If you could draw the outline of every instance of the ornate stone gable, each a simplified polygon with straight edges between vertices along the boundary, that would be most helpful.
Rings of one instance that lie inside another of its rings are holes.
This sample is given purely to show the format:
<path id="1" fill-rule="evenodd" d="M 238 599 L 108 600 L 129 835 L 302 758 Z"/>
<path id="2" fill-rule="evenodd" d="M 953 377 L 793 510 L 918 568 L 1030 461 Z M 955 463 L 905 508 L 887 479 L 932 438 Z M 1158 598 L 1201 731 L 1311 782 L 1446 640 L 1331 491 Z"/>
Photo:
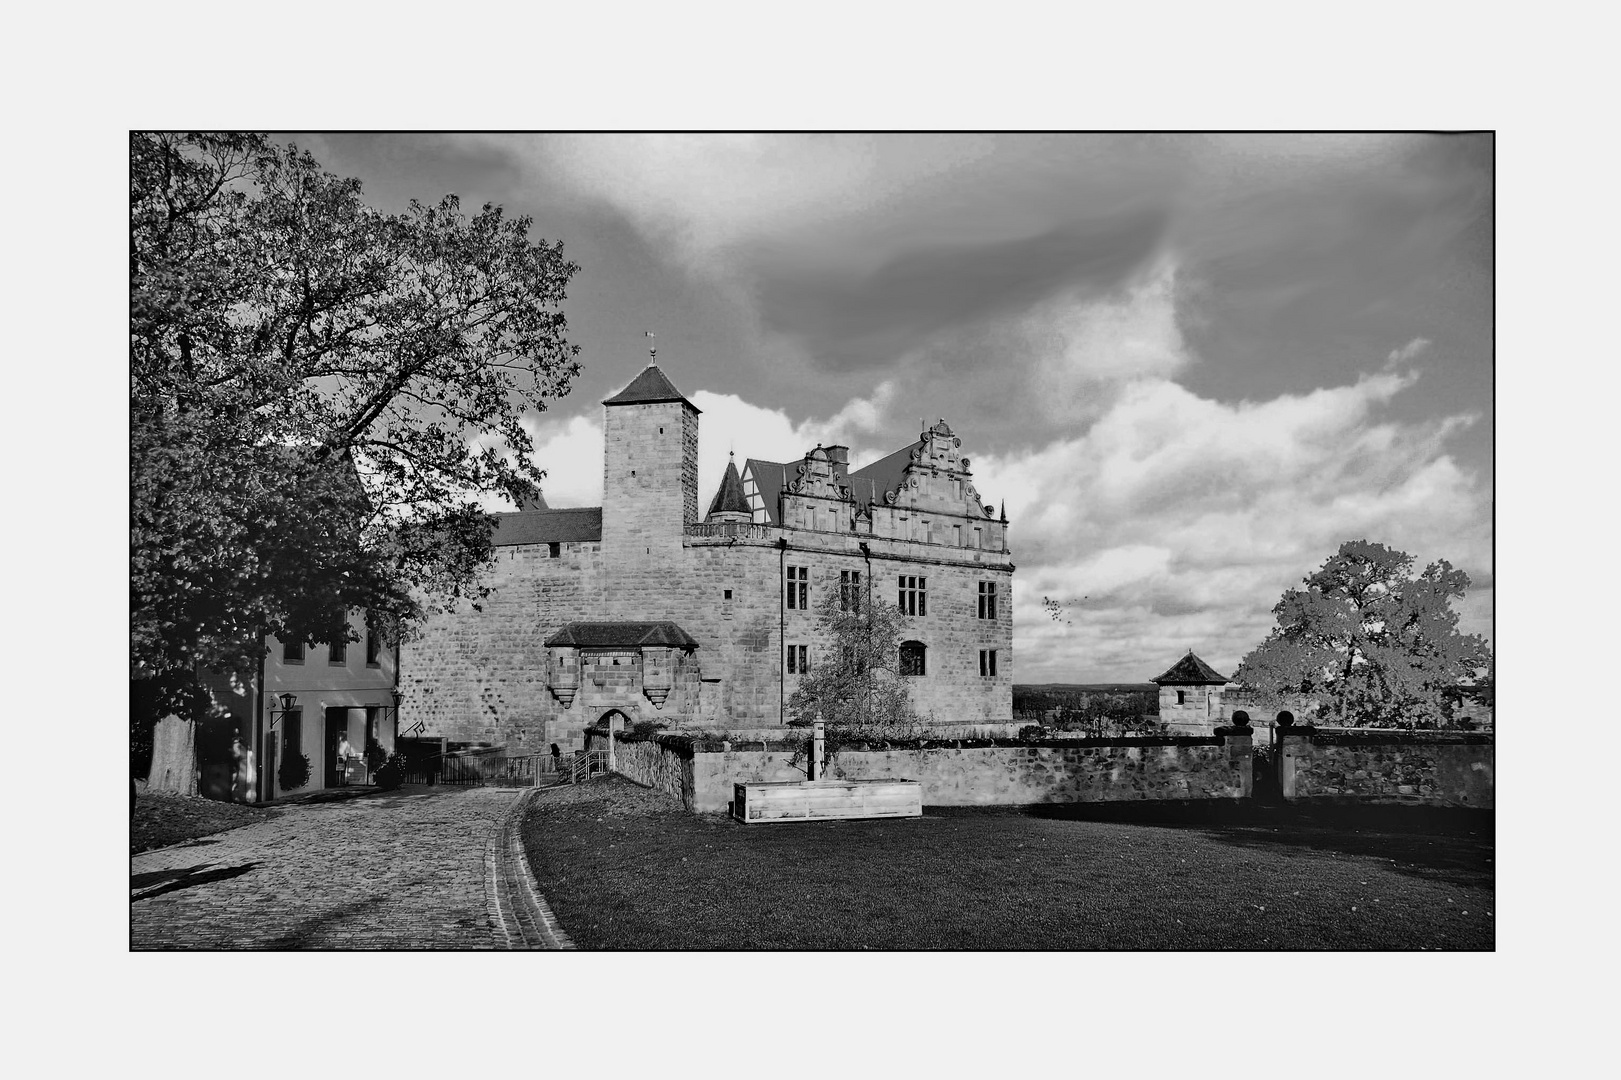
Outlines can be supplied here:
<path id="1" fill-rule="evenodd" d="M 851 490 L 845 483 L 847 478 L 837 468 L 830 452 L 819 445 L 794 466 L 795 472 L 789 481 L 787 490 L 793 494 L 851 501 Z"/>
<path id="2" fill-rule="evenodd" d="M 919 443 L 912 451 L 897 488 L 884 493 L 883 500 L 887 506 L 920 511 L 936 511 L 978 519 L 994 518 L 993 507 L 980 503 L 980 496 L 971 480 L 970 459 L 961 453 L 961 440 L 943 420 L 921 432 Z"/>

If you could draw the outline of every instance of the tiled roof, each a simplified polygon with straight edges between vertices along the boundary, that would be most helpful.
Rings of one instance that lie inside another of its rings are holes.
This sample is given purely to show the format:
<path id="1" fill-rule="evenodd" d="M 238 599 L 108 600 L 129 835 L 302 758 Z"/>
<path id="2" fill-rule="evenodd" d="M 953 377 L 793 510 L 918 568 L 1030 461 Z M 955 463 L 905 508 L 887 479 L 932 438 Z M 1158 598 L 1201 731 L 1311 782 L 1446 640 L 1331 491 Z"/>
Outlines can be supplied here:
<path id="1" fill-rule="evenodd" d="M 650 365 L 619 393 L 604 401 L 604 405 L 616 405 L 669 402 L 681 402 L 698 412 L 656 365 Z"/>
<path id="2" fill-rule="evenodd" d="M 708 514 L 731 512 L 748 514 L 752 512 L 744 493 L 742 482 L 734 461 L 729 459 L 723 478 L 709 509 Z"/>
<path id="3" fill-rule="evenodd" d="M 570 622 L 543 642 L 547 647 L 568 646 L 591 648 L 632 648 L 646 646 L 666 646 L 688 648 L 698 648 L 699 642 L 672 621 L 648 622 Z"/>
<path id="4" fill-rule="evenodd" d="M 850 488 L 858 511 L 875 503 L 882 504 L 885 492 L 899 489 L 912 454 L 923 443 L 919 440 L 845 476 L 844 481 Z M 784 485 L 787 464 L 751 458 L 746 463 L 772 524 L 778 525 L 778 499 Z M 799 461 L 791 462 L 797 468 Z"/>
<path id="5" fill-rule="evenodd" d="M 1189 685 L 1224 684 L 1229 681 L 1226 676 L 1221 675 L 1199 658 L 1191 650 L 1165 673 L 1149 681 L 1162 685 Z"/>
<path id="6" fill-rule="evenodd" d="M 600 541 L 602 533 L 602 511 L 600 507 L 585 508 L 551 509 L 499 514 L 492 542 L 496 546 L 506 546 L 558 542 Z"/>
<path id="7" fill-rule="evenodd" d="M 911 460 L 911 456 L 923 443 L 919 440 L 849 474 L 850 486 L 858 507 L 865 507 L 875 503 L 882 505 L 885 492 L 900 489 L 906 468 Z"/>

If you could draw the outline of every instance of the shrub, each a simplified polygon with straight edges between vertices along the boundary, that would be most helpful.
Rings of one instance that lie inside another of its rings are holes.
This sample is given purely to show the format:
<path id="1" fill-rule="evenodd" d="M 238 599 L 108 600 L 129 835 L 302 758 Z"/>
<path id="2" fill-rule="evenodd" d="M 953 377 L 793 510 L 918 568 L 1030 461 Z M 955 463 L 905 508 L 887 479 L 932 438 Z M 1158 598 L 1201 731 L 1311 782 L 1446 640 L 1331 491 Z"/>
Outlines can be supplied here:
<path id="1" fill-rule="evenodd" d="M 279 786 L 285 791 L 301 788 L 308 783 L 311 773 L 311 763 L 307 755 L 301 754 L 283 756 L 278 772 Z"/>
<path id="2" fill-rule="evenodd" d="M 652 734 L 657 731 L 666 729 L 668 725 L 648 720 L 636 721 L 631 730 L 632 734 L 639 736 L 647 736 Z"/>
<path id="3" fill-rule="evenodd" d="M 398 788 L 403 781 L 407 770 L 407 761 L 403 753 L 395 752 L 387 757 L 386 761 L 376 770 L 376 785 L 383 790 L 392 790 Z"/>
<path id="4" fill-rule="evenodd" d="M 1026 725 L 1020 728 L 1019 733 L 1019 738 L 1024 739 L 1035 739 L 1044 737 L 1047 733 L 1045 727 L 1039 725 Z"/>

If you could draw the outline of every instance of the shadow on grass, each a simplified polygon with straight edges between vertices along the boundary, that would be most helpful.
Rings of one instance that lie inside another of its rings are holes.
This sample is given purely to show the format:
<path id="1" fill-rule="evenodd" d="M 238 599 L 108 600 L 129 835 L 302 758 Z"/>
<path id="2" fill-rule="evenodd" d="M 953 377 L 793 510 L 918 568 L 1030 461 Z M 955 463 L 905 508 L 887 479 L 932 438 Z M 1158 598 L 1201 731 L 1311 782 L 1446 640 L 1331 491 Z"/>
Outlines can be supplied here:
<path id="1" fill-rule="evenodd" d="M 1376 859 L 1403 873 L 1437 873 L 1459 884 L 1489 883 L 1494 875 L 1495 817 L 1493 811 L 1404 805 L 1297 805 L 1267 806 L 1233 800 L 1174 802 L 1047 804 L 1022 808 L 1026 815 L 1043 819 L 1119 823 L 1200 831 L 1211 840 L 1253 850 L 1307 850 Z"/>
<path id="2" fill-rule="evenodd" d="M 130 875 L 131 903 L 138 901 L 216 881 L 227 880 L 247 874 L 259 866 L 256 861 L 236 866 L 208 869 L 210 864 L 206 863 L 191 867 L 150 872 Z"/>

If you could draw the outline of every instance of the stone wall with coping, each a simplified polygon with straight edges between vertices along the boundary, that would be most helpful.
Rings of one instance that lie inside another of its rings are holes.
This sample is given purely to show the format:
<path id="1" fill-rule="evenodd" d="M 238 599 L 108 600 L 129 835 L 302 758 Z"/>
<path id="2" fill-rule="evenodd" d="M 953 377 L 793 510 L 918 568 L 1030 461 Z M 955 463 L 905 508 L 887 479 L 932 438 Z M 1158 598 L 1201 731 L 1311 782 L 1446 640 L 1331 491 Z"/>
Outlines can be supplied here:
<path id="1" fill-rule="evenodd" d="M 1405 732 L 1367 729 L 1325 730 L 1298 734 L 1278 729 L 1279 778 L 1285 800 L 1302 801 L 1409 804 L 1486 809 L 1494 808 L 1494 746 L 1489 736 L 1444 732 Z"/>
<path id="2" fill-rule="evenodd" d="M 1225 735 L 1203 738 L 1121 740 L 1080 745 L 993 747 L 937 747 L 920 750 L 847 750 L 838 754 L 827 776 L 832 779 L 912 779 L 922 784 L 925 806 L 1019 805 L 1144 800 L 1236 799 L 1251 796 L 1253 746 L 1248 736 Z M 687 809 L 703 813 L 727 812 L 736 782 L 796 782 L 806 778 L 804 762 L 785 749 L 698 751 L 654 741 L 619 741 L 616 748 L 619 771 L 639 782 L 680 795 Z M 675 776 L 680 776 L 681 790 L 675 791 Z"/>

